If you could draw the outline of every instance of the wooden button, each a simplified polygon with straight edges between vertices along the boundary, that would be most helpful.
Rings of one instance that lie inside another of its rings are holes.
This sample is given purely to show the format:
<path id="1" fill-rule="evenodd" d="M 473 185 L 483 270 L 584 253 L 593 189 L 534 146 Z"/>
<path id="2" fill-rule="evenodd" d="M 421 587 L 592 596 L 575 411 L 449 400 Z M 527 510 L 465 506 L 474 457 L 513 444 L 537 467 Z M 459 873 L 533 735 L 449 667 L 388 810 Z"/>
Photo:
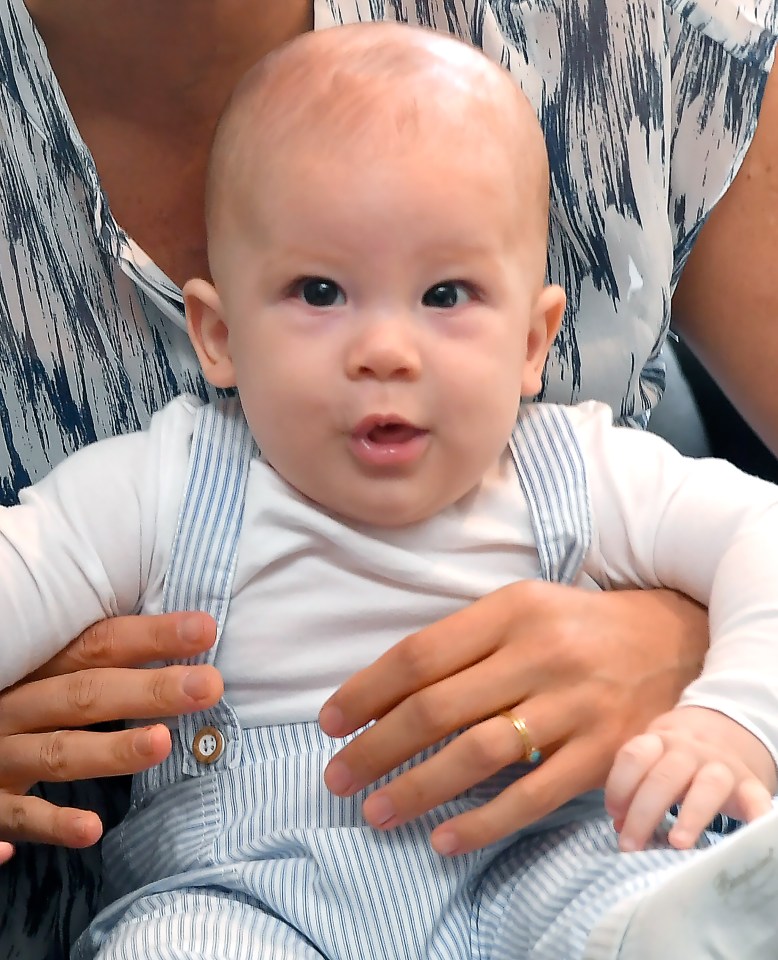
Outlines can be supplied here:
<path id="1" fill-rule="evenodd" d="M 195 758 L 198 762 L 205 764 L 211 764 L 218 760 L 224 750 L 224 737 L 218 729 L 211 726 L 203 726 L 196 734 L 193 740 L 192 751 Z"/>

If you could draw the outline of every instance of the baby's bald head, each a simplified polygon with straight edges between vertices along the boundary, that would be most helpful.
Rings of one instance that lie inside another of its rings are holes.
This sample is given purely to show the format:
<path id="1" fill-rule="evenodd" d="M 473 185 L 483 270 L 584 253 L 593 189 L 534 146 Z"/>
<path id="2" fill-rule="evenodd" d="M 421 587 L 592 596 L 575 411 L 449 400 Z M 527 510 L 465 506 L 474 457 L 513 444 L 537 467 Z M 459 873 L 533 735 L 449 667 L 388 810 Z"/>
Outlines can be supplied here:
<path id="1" fill-rule="evenodd" d="M 509 75 L 479 51 L 453 38 L 397 24 L 362 24 L 306 34 L 270 54 L 249 71 L 234 92 L 217 128 L 209 169 L 206 203 L 211 268 L 215 277 L 219 268 L 219 239 L 225 227 L 232 229 L 250 214 L 252 195 L 261 194 L 273 176 L 282 176 L 290 158 L 325 167 L 334 158 L 350 158 L 357 165 L 423 151 L 425 142 L 445 143 L 446 149 L 474 154 L 486 173 L 511 178 L 506 188 L 520 191 L 522 227 L 544 269 L 548 208 L 548 173 L 545 145 L 534 111 Z"/>

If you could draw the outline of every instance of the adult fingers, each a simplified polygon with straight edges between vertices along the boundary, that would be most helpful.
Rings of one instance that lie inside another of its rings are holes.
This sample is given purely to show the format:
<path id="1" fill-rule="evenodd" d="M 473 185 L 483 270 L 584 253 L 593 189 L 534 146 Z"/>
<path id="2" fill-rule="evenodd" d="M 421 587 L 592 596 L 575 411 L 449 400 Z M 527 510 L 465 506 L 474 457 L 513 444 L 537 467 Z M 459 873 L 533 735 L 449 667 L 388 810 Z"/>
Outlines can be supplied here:
<path id="1" fill-rule="evenodd" d="M 17 735 L 5 738 L 0 746 L 0 783 L 17 793 L 24 793 L 36 782 L 59 782 L 136 773 L 162 761 L 168 755 L 171 746 L 170 733 L 164 725 L 158 724 L 149 727 L 111 732 L 78 731 L 62 730 L 46 733 Z"/>
<path id="2" fill-rule="evenodd" d="M 675 703 L 681 690 L 697 675 L 708 636 L 704 612 L 687 599 L 665 591 L 623 591 L 596 593 L 539 581 L 525 581 L 507 586 L 401 641 L 369 667 L 354 675 L 326 702 L 318 718 L 322 728 L 330 737 L 344 736 L 381 717 L 418 690 L 452 676 L 485 659 L 502 646 L 513 648 L 514 667 L 521 665 L 539 690 L 555 684 L 558 688 L 591 676 L 593 696 L 600 701 L 604 690 L 614 692 L 621 700 L 612 709 L 627 735 L 644 728 L 649 720 Z M 658 635 L 663 646 L 661 657 L 646 655 L 647 640 Z M 474 703 L 483 691 L 473 690 L 468 702 Z"/>
<path id="3" fill-rule="evenodd" d="M 355 731 L 370 721 L 386 715 L 396 705 L 415 693 L 474 665 L 492 653 L 506 632 L 514 612 L 513 591 L 516 585 L 511 585 L 481 599 L 460 611 L 400 641 L 372 664 L 347 680 L 323 706 L 319 716 L 319 723 L 324 732 L 332 737 L 344 736 Z"/>
<path id="4" fill-rule="evenodd" d="M 385 786 L 371 794 L 364 803 L 363 812 L 368 823 L 374 827 L 387 829 L 412 819 L 479 784 L 506 767 L 527 760 L 526 743 L 506 716 L 497 716 L 488 719 L 463 732 L 426 760 L 394 778 Z M 551 745 L 566 740 L 574 726 L 573 711 L 558 711 L 556 698 L 540 697 L 513 709 L 513 716 L 523 716 L 532 746 L 543 749 L 544 755 L 549 756 Z"/>
<path id="5" fill-rule="evenodd" d="M 0 836 L 15 842 L 36 842 L 76 848 L 92 846 L 102 835 L 102 823 L 94 812 L 70 808 L 58 807 L 37 797 L 0 793 Z M 12 845 L 5 840 L 1 845 L 9 859 L 8 848 Z"/>
<path id="6" fill-rule="evenodd" d="M 566 744 L 554 744 L 554 760 L 564 755 L 565 764 L 543 763 L 543 770 L 554 770 L 562 779 L 553 785 L 542 778 L 543 788 L 530 804 L 540 770 L 522 780 L 522 807 L 492 828 L 476 814 L 464 842 L 475 846 L 525 825 L 526 810 L 537 809 L 540 816 L 549 812 L 553 797 L 563 804 L 581 789 L 603 784 L 617 747 L 677 696 L 679 686 L 691 679 L 697 664 L 696 645 L 685 640 L 688 624 L 682 612 L 669 605 L 660 634 L 670 637 L 668 657 L 646 659 L 645 624 L 650 623 L 652 637 L 656 629 L 655 609 L 665 610 L 663 598 L 644 594 L 591 594 L 558 585 L 528 582 L 507 587 L 407 640 L 339 689 L 320 716 L 321 727 L 331 736 L 345 735 L 373 718 L 377 721 L 343 749 L 327 768 L 325 780 L 334 793 L 351 794 L 459 728 L 484 719 L 524 697 L 522 712 L 537 694 L 556 698 L 556 711 L 571 718 Z M 415 798 L 407 804 L 422 807 L 429 786 L 416 779 Z M 510 694 L 493 690 L 509 679 Z M 578 766 L 583 743 L 587 760 L 583 767 Z M 663 660 L 683 667 L 660 668 Z"/>
<path id="7" fill-rule="evenodd" d="M 216 626 L 210 615 L 200 612 L 184 612 L 156 615 L 144 615 L 110 618 L 93 624 L 59 653 L 28 678 L 24 682 L 100 667 L 135 667 L 158 661 L 188 658 L 209 649 L 215 640 Z"/>
<path id="8" fill-rule="evenodd" d="M 325 774 L 325 782 L 332 791 L 342 795 L 354 792 L 379 778 L 409 758 L 458 730 L 497 714 L 528 694 L 527 679 L 518 668 L 515 652 L 503 647 L 484 660 L 446 679 L 415 691 L 346 745 L 330 763 Z M 556 709 L 561 712 L 557 698 Z"/>
<path id="9" fill-rule="evenodd" d="M 223 693 L 223 683 L 219 673 L 212 665 L 174 666 L 143 670 L 132 668 L 96 668 L 21 684 L 0 695 L 0 736 L 87 725 L 104 721 L 168 717 L 204 709 L 216 703 Z"/>
<path id="10" fill-rule="evenodd" d="M 434 830 L 430 838 L 433 848 L 442 855 L 452 855 L 464 853 L 489 845 L 547 816 L 575 796 L 592 789 L 602 780 L 603 772 L 599 767 L 599 745 L 591 740 L 564 744 L 546 761 L 509 786 L 490 801 L 445 822 Z"/>

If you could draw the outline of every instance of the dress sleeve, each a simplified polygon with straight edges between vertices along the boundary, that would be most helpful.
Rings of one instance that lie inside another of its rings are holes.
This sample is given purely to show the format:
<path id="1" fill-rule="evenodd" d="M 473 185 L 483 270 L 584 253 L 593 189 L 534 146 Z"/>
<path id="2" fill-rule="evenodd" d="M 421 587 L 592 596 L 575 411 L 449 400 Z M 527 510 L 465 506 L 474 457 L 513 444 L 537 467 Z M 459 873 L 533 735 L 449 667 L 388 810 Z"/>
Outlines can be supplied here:
<path id="1" fill-rule="evenodd" d="M 0 686 L 13 684 L 53 656 L 90 624 L 104 618 L 138 612 L 149 581 L 160 567 L 161 525 L 170 532 L 175 525 L 176 495 L 180 499 L 181 479 L 187 460 L 192 406 L 179 399 L 154 417 L 149 430 L 102 441 L 73 454 L 36 485 L 22 491 L 19 506 L 0 508 L 0 613 L 4 639 L 0 647 Z"/>
<path id="2" fill-rule="evenodd" d="M 709 607 L 711 641 L 703 672 L 683 693 L 681 703 L 707 707 L 727 714 L 759 737 L 778 761 L 778 487 L 743 473 L 724 461 L 686 459 L 658 437 L 626 428 L 611 427 L 609 411 L 589 403 L 576 410 L 589 480 L 594 536 L 586 571 L 605 588 L 665 586 L 682 592 Z"/>

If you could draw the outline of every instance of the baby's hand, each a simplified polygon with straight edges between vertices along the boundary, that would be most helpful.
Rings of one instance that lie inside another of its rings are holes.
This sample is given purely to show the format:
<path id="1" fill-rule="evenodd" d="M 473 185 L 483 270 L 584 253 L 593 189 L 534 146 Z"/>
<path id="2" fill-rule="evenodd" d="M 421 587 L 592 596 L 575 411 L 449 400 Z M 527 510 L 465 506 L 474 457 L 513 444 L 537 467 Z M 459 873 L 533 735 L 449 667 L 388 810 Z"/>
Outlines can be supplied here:
<path id="1" fill-rule="evenodd" d="M 668 836 L 669 842 L 679 850 L 692 847 L 715 814 L 720 812 L 740 820 L 749 821 L 771 810 L 771 794 L 775 789 L 776 773 L 774 761 L 765 746 L 745 728 L 723 714 L 705 708 L 689 706 L 676 708 L 654 720 L 646 732 L 628 741 L 617 754 L 606 783 L 605 805 L 620 836 L 620 849 L 625 852 L 643 849 L 655 829 L 662 821 L 669 807 L 678 802 L 682 804 L 680 813 Z"/>

